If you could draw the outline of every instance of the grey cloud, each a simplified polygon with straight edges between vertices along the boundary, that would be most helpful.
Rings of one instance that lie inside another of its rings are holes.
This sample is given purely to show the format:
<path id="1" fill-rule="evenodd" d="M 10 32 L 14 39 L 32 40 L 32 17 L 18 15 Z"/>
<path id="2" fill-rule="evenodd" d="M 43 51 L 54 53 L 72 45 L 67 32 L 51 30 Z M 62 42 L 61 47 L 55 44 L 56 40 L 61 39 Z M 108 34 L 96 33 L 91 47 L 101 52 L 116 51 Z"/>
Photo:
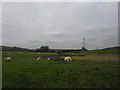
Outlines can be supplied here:
<path id="1" fill-rule="evenodd" d="M 2 16 L 3 21 L 2 26 L 3 24 L 3 45 L 9 45 L 14 46 L 14 45 L 23 47 L 34 48 L 40 47 L 42 45 L 48 45 L 52 48 L 81 48 L 82 46 L 82 41 L 83 37 L 86 37 L 86 47 L 89 49 L 95 49 L 97 45 L 101 48 L 110 46 L 114 46 L 118 45 L 117 41 L 118 37 L 118 30 L 117 26 L 118 14 L 117 10 L 118 4 L 116 3 L 107 3 L 103 2 L 99 3 L 98 2 L 94 3 L 95 2 L 87 3 L 73 3 L 75 2 L 67 3 L 49 2 L 43 3 L 45 2 L 36 3 L 32 2 L 32 3 L 27 2 L 21 3 L 17 3 L 13 2 L 15 3 L 3 3 L 3 18 Z"/>

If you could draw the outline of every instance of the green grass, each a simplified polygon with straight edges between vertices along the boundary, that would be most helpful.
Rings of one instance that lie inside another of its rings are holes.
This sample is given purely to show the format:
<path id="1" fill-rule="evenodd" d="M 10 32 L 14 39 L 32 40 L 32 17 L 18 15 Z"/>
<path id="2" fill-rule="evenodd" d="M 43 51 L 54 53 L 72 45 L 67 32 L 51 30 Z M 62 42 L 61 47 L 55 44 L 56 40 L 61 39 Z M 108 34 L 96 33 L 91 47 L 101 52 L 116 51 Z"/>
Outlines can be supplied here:
<path id="1" fill-rule="evenodd" d="M 73 56 L 73 59 L 80 61 L 116 61 L 117 63 L 118 59 L 118 55 L 115 54 L 109 55 L 110 54 L 106 55 L 98 55 L 100 54 L 96 55 L 95 54 L 91 55 L 87 55 L 79 57 L 77 56 Z"/>
<path id="2" fill-rule="evenodd" d="M 3 52 L 3 56 L 10 56 L 12 57 L 12 61 L 10 62 L 4 62 L 3 60 L 3 68 L 2 66 L 3 72 L 3 83 L 2 81 L 3 88 L 118 88 L 118 79 L 119 75 L 118 70 L 119 67 L 117 61 L 114 61 L 114 56 L 110 62 L 103 61 L 99 62 L 87 61 L 85 62 L 79 61 L 79 59 L 83 58 L 84 58 L 85 61 L 85 58 L 95 57 L 94 56 L 80 57 L 73 57 L 78 59 L 77 61 L 70 62 L 56 61 L 48 61 L 45 59 L 43 59 L 39 61 L 35 60 L 37 55 L 38 57 L 38 53 L 32 53 L 26 52 L 22 53 L 18 52 L 11 52 L 9 55 L 8 53 L 10 52 Z M 55 53 L 40 53 L 39 55 L 55 55 Z M 96 60 L 100 58 L 95 58 Z"/>
<path id="3" fill-rule="evenodd" d="M 0 50 L 0 90 L 2 87 L 2 59 L 1 61 L 2 57 L 2 52 Z"/>

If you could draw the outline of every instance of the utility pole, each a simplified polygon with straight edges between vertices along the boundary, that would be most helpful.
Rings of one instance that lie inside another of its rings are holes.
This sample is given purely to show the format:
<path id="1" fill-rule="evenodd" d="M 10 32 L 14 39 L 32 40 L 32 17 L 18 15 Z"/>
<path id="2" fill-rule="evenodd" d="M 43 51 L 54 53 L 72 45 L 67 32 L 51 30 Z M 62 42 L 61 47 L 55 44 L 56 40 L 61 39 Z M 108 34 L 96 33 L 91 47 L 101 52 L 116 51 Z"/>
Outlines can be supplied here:
<path id="1" fill-rule="evenodd" d="M 83 46 L 85 49 L 85 37 L 83 37 Z"/>
<path id="2" fill-rule="evenodd" d="M 85 41 L 85 37 L 83 37 L 83 43 L 82 50 L 87 50 L 85 46 L 86 42 Z"/>

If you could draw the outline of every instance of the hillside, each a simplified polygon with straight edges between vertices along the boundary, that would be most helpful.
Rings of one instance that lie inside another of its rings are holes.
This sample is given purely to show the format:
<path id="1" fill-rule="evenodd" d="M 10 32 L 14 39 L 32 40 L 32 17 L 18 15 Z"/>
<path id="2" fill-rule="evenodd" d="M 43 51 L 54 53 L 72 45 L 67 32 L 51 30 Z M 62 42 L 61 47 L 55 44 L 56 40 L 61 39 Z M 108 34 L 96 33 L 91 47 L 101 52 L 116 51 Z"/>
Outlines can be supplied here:
<path id="1" fill-rule="evenodd" d="M 107 50 L 110 49 L 108 50 L 113 49 L 120 49 L 120 46 L 116 46 L 112 47 L 105 48 L 102 50 Z"/>
<path id="2" fill-rule="evenodd" d="M 1 51 L 34 51 L 26 48 L 16 47 L 5 46 L 0 46 L 0 51 L 3 50 Z M 1 48 L 2 47 L 2 49 Z"/>
<path id="3" fill-rule="evenodd" d="M 86 53 L 119 53 L 120 51 L 120 47 L 119 46 L 115 46 L 113 47 L 109 47 L 101 49 L 95 50 L 82 51 L 79 52 Z"/>

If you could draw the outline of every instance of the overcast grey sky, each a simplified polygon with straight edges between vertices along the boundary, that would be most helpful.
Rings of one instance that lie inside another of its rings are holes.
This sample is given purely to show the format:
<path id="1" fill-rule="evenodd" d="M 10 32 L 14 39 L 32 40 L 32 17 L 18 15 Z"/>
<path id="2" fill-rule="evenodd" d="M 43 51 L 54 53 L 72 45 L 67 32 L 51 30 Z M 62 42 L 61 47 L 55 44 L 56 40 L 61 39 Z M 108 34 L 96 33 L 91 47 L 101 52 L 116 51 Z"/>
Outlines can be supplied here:
<path id="1" fill-rule="evenodd" d="M 96 47 L 101 48 L 112 46 L 117 46 L 118 44 L 118 3 L 108 2 L 84 2 L 86 3 L 80 2 L 70 2 L 72 3 L 66 2 L 36 2 L 16 2 L 6 3 L 4 2 L 2 6 L 2 39 L 3 37 L 2 44 L 5 45 L 12 46 L 25 47 L 33 49 L 37 48 L 43 45 L 47 45 L 51 48 L 72 49 L 80 48 L 82 47 L 83 37 L 87 38 L 86 39 L 86 48 L 91 49 L 96 49 Z"/>

